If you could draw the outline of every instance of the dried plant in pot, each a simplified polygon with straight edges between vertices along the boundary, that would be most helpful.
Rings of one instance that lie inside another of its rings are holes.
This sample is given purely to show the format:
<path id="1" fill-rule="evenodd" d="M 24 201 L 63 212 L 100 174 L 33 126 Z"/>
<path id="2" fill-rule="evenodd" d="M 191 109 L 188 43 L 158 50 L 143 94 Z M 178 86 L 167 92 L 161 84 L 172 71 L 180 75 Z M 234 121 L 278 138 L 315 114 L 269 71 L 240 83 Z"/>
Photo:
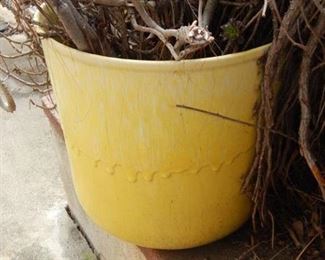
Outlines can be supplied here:
<path id="1" fill-rule="evenodd" d="M 33 1 L 39 11 L 34 21 L 41 35 L 44 53 L 59 109 L 73 173 L 75 187 L 81 204 L 92 219 L 107 231 L 133 243 L 148 247 L 173 249 L 197 246 L 225 236 L 239 227 L 251 214 L 251 203 L 247 194 L 242 192 L 242 184 L 251 193 L 254 203 L 254 217 L 258 212 L 265 223 L 265 212 L 272 212 L 265 206 L 266 194 L 272 189 L 271 182 L 281 175 L 270 175 L 274 170 L 272 160 L 275 156 L 272 145 L 278 146 L 277 140 L 298 143 L 308 152 L 304 154 L 309 166 L 313 160 L 308 154 L 309 149 L 303 134 L 306 122 L 301 120 L 300 139 L 274 126 L 275 113 L 288 111 L 279 109 L 274 101 L 273 84 L 283 79 L 288 68 L 285 53 L 291 59 L 297 45 L 304 52 L 311 48 L 295 41 L 296 35 L 312 40 L 315 47 L 322 36 L 323 20 L 322 10 L 317 4 L 298 1 L 134 1 L 115 0 L 71 1 Z M 311 176 L 322 191 L 322 176 L 313 170 Z M 302 15 L 313 13 L 310 23 L 302 22 L 296 24 Z M 315 38 L 307 29 L 315 26 Z M 303 99 L 304 90 L 300 88 L 299 96 Z M 272 41 L 267 57 L 261 59 L 268 49 Z"/>

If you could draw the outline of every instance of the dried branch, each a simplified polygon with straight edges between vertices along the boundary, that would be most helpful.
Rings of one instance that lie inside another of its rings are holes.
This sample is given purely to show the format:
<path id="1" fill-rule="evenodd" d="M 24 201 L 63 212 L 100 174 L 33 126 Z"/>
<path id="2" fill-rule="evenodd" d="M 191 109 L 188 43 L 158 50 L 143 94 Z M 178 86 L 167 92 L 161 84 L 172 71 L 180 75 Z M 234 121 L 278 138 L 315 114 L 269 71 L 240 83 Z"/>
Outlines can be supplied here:
<path id="1" fill-rule="evenodd" d="M 264 2 L 262 12 L 262 16 L 265 17 L 266 15 L 266 13 L 268 5 L 268 0 L 264 0 Z"/>
<path id="2" fill-rule="evenodd" d="M 93 1 L 95 4 L 107 6 L 114 7 L 130 6 L 129 0 L 93 0 Z M 141 0 L 137 0 L 141 3 L 149 6 L 154 7 L 156 6 L 156 2 L 155 1 Z"/>
<path id="3" fill-rule="evenodd" d="M 164 35 L 157 30 L 154 29 L 149 27 L 146 27 L 138 25 L 138 24 L 135 17 L 133 15 L 131 18 L 132 27 L 133 25 L 134 29 L 140 31 L 154 34 L 155 35 L 162 41 L 169 50 L 175 60 L 179 60 L 180 58 L 178 54 L 176 52 L 174 48 L 171 43 L 168 42 Z"/>
<path id="4" fill-rule="evenodd" d="M 157 24 L 149 15 L 142 4 L 136 0 L 131 0 L 135 8 L 145 23 L 148 27 L 147 31 L 152 33 L 158 37 L 166 46 L 169 49 L 175 60 L 180 60 L 182 59 L 191 53 L 204 48 L 211 43 L 214 39 L 209 31 L 203 27 L 197 26 L 197 21 L 195 21 L 189 26 L 181 26 L 178 30 L 174 29 L 164 29 Z M 176 39 L 176 42 L 173 47 L 168 41 L 170 37 Z M 142 31 L 146 30 L 142 27 L 138 27 L 133 18 L 133 24 L 136 25 L 135 29 L 137 28 Z"/>
<path id="5" fill-rule="evenodd" d="M 324 2 L 321 2 L 321 0 L 312 0 L 322 14 L 325 14 L 325 9 Z"/>
<path id="6" fill-rule="evenodd" d="M 200 26 L 204 28 L 205 28 L 209 26 L 214 16 L 214 13 L 216 8 L 218 4 L 218 0 L 208 0 L 206 3 L 204 10 L 203 16 L 202 19 L 202 24 L 199 23 L 199 27 Z"/>
<path id="7" fill-rule="evenodd" d="M 90 51 L 91 49 L 84 34 L 77 21 L 77 19 L 83 20 L 83 19 L 78 12 L 76 12 L 77 17 L 74 16 L 74 11 L 70 8 L 74 8 L 70 0 L 65 1 L 59 0 L 48 0 L 51 5 L 55 11 L 63 25 L 67 33 L 73 42 L 77 47 L 79 50 L 86 51 Z"/>
<path id="8" fill-rule="evenodd" d="M 308 85 L 309 85 L 310 71 L 311 60 L 318 44 L 319 39 L 325 35 L 325 16 L 320 14 L 317 25 L 314 31 L 316 35 L 312 35 L 307 43 L 306 47 L 301 64 L 300 76 L 299 83 L 300 86 L 299 91 L 299 98 L 301 109 L 301 118 L 299 130 L 299 138 L 302 156 L 304 157 L 321 190 L 324 201 L 325 201 L 325 180 L 322 176 L 315 159 L 311 151 L 310 145 L 310 141 L 309 128 L 311 121 L 309 90 Z"/>
<path id="9" fill-rule="evenodd" d="M 16 80 L 26 86 L 32 87 L 36 87 L 39 88 L 48 86 L 50 82 L 48 80 L 43 82 L 30 82 L 23 79 L 19 76 L 14 74 L 7 69 L 6 69 L 1 66 L 0 67 L 0 71 L 1 71 L 6 75 L 9 77 L 14 78 L 12 79 Z"/>
<path id="10" fill-rule="evenodd" d="M 294 259 L 297 260 L 303 259 L 302 258 L 303 255 L 306 251 L 311 245 L 315 240 L 316 239 L 322 234 L 318 233 L 311 239 L 310 240 L 301 251 L 297 257 Z"/>
<path id="11" fill-rule="evenodd" d="M 100 42 L 95 31 L 93 29 L 88 23 L 86 19 L 82 16 L 80 14 L 70 0 L 49 0 L 49 2 L 61 21 L 67 33 L 71 39 L 78 49 L 83 51 L 96 53 L 105 54 L 103 47 Z"/>
<path id="12" fill-rule="evenodd" d="M 127 4 L 127 0 L 93 0 L 94 3 L 97 4 L 108 6 L 115 6 L 113 7 L 126 6 Z"/>

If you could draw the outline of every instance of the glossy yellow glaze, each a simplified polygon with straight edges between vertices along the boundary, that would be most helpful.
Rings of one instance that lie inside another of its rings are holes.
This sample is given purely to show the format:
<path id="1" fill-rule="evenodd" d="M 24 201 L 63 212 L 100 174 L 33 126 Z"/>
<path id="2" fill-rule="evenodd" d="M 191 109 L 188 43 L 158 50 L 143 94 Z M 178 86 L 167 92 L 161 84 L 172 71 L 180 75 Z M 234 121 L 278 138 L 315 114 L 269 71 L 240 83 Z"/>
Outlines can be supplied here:
<path id="1" fill-rule="evenodd" d="M 79 199 L 85 210 L 96 223 L 108 232 L 121 238 L 146 247 L 170 249 L 187 248 L 204 244 L 223 237 L 235 230 L 246 221 L 250 213 L 250 202 L 240 191 L 243 177 L 249 168 L 253 157 L 256 129 L 248 126 L 203 113 L 176 107 L 176 105 L 185 105 L 217 113 L 254 124 L 253 108 L 259 95 L 259 77 L 257 60 L 265 51 L 267 46 L 238 54 L 212 58 L 178 62 L 170 61 L 163 62 L 126 60 L 103 57 L 80 52 L 62 45 L 54 40 L 49 39 L 42 42 L 59 109 L 71 164 L 75 188 Z"/>

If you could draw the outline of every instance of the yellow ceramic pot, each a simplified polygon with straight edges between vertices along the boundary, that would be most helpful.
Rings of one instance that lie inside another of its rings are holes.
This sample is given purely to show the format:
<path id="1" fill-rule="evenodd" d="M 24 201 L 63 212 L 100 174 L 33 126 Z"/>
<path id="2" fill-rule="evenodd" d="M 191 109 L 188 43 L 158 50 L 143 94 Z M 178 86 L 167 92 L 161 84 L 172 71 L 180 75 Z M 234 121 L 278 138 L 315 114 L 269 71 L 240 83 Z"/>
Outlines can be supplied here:
<path id="1" fill-rule="evenodd" d="M 172 61 L 142 61 L 111 58 L 84 53 L 65 46 L 49 38 L 43 41 L 45 55 L 58 104 L 72 169 L 74 184 L 79 199 L 87 214 L 104 230 L 123 239 L 145 247 L 168 249 L 188 248 L 201 245 L 228 235 L 242 225 L 250 215 L 250 200 L 240 192 L 243 178 L 253 160 L 256 129 L 245 125 L 200 112 L 177 107 L 183 105 L 217 113 L 254 124 L 253 109 L 259 94 L 260 77 L 257 61 L 266 50 L 267 46 L 236 54 L 212 58 L 176 62 Z"/>

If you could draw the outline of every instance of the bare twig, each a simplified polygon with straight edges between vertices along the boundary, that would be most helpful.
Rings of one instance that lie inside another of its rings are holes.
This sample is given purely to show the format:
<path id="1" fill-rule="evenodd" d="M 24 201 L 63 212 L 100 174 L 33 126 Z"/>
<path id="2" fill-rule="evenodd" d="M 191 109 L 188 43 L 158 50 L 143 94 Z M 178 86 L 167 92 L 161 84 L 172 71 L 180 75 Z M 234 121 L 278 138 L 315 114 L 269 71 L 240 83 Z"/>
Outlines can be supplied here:
<path id="1" fill-rule="evenodd" d="M 279 255 L 290 247 L 290 244 L 287 245 L 281 249 L 270 258 L 269 260 L 272 260 L 277 259 L 277 258 Z"/>
<path id="2" fill-rule="evenodd" d="M 316 239 L 320 236 L 320 233 L 317 233 L 305 246 L 301 251 L 297 257 L 296 256 L 295 260 L 300 260 L 303 255 L 309 247 L 315 240 Z"/>
<path id="3" fill-rule="evenodd" d="M 31 99 L 29 101 L 31 105 L 36 106 L 34 107 L 40 108 L 44 110 L 51 110 L 56 109 L 57 105 L 56 107 L 56 104 L 54 104 L 50 107 L 45 106 L 37 104 Z"/>
<path id="4" fill-rule="evenodd" d="M 37 82 L 35 83 L 24 80 L 20 77 L 12 73 L 8 70 L 0 66 L 0 71 L 1 71 L 10 77 L 27 86 L 32 87 L 40 87 L 47 86 L 49 85 L 49 81 L 39 82 L 39 83 Z"/>
<path id="5" fill-rule="evenodd" d="M 34 51 L 30 51 L 28 52 L 22 53 L 15 55 L 8 55 L 2 54 L 0 51 L 0 57 L 7 59 L 15 59 L 25 56 L 35 55 L 35 52 Z"/>
<path id="6" fill-rule="evenodd" d="M 286 228 L 287 230 L 289 235 L 293 242 L 296 247 L 296 248 L 300 248 L 302 247 L 301 243 L 297 237 L 297 236 L 293 230 L 291 228 L 287 227 Z"/>
<path id="7" fill-rule="evenodd" d="M 313 0 L 314 3 L 322 14 L 325 14 L 325 9 L 324 2 L 321 2 L 321 0 Z"/>
<path id="8" fill-rule="evenodd" d="M 271 223 L 272 232 L 271 239 L 271 245 L 272 249 L 274 249 L 275 239 L 275 226 L 273 214 L 269 211 L 268 210 L 269 217 L 270 215 Z"/>
<path id="9" fill-rule="evenodd" d="M 264 2 L 262 12 L 262 17 L 265 17 L 266 15 L 266 13 L 268 5 L 268 0 L 264 0 Z"/>

